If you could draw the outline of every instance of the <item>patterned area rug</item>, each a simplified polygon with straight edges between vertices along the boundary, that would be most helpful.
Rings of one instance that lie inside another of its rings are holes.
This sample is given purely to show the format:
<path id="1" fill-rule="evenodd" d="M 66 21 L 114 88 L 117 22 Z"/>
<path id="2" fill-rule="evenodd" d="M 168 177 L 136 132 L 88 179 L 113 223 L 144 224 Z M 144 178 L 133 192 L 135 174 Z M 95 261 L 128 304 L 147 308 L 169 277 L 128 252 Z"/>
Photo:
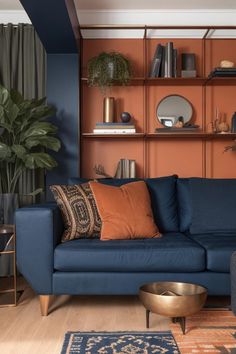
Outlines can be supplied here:
<path id="1" fill-rule="evenodd" d="M 202 311 L 186 320 L 186 334 L 183 335 L 179 324 L 172 323 L 170 327 L 180 350 L 181 354 L 228 354 L 226 353 L 236 354 L 236 318 L 232 312 L 227 310 L 202 310 Z"/>
<path id="2" fill-rule="evenodd" d="M 61 354 L 155 354 L 159 353 L 164 354 L 178 354 L 180 353 L 173 337 L 170 331 L 165 332 L 113 332 L 70 332 L 66 333 L 64 342 Z"/>

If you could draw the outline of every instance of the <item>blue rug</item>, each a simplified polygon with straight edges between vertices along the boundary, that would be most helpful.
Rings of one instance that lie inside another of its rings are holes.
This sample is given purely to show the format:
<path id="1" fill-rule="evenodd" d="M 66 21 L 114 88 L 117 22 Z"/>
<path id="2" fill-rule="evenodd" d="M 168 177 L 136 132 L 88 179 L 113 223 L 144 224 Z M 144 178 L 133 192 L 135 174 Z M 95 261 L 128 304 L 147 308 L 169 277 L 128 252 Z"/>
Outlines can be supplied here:
<path id="1" fill-rule="evenodd" d="M 180 354 L 179 350 L 173 336 L 169 330 L 165 332 L 70 332 L 66 333 L 65 338 L 61 354 L 155 354 L 161 353 L 164 354 Z"/>

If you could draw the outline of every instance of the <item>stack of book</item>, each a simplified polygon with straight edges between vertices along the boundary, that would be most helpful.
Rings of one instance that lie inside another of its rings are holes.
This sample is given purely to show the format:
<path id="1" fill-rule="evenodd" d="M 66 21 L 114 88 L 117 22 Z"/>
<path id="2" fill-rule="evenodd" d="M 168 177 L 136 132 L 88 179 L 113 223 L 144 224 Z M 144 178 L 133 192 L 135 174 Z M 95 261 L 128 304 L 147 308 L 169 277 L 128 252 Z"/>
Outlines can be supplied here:
<path id="1" fill-rule="evenodd" d="M 95 134 L 132 134 L 136 133 L 136 129 L 134 124 L 130 123 L 116 122 L 110 123 L 106 123 L 102 122 L 100 123 L 96 123 L 96 125 L 92 132 Z"/>
<path id="2" fill-rule="evenodd" d="M 236 77 L 236 67 L 228 68 L 224 68 L 218 67 L 216 68 L 210 73 L 208 77 L 210 78 L 217 77 Z"/>
<path id="3" fill-rule="evenodd" d="M 135 160 L 125 159 L 120 159 L 118 163 L 116 172 L 114 177 L 117 178 L 135 178 L 136 176 L 136 164 Z"/>
<path id="4" fill-rule="evenodd" d="M 157 45 L 152 62 L 149 76 L 152 77 L 163 77 L 168 78 L 173 77 L 177 77 L 177 49 L 173 49 L 173 42 L 168 42 L 164 47 L 160 44 Z"/>

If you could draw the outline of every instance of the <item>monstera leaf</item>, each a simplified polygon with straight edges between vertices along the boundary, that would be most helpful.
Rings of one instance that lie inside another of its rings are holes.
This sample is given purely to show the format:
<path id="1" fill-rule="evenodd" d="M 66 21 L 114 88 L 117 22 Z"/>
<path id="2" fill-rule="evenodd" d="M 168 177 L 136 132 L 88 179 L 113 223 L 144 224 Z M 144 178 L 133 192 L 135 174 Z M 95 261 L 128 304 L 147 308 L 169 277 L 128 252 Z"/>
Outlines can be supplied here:
<path id="1" fill-rule="evenodd" d="M 56 109 L 46 104 L 46 98 L 27 100 L 17 91 L 13 90 L 8 91 L 5 87 L 0 86 L 0 167 L 1 171 L 0 180 L 0 187 L 2 192 L 14 192 L 21 174 L 24 170 L 29 169 L 43 168 L 49 170 L 57 166 L 56 160 L 47 152 L 47 149 L 55 151 L 59 151 L 61 144 L 59 140 L 56 136 L 57 131 L 57 127 L 51 123 L 45 120 L 56 113 Z"/>
<path id="2" fill-rule="evenodd" d="M 5 144 L 0 142 L 0 160 L 8 160 L 11 156 L 11 148 Z"/>
<path id="3" fill-rule="evenodd" d="M 30 153 L 32 154 L 27 154 L 25 158 L 25 166 L 30 169 L 34 169 L 38 167 L 40 168 L 44 168 L 49 170 L 57 166 L 57 163 L 53 157 L 46 153 Z"/>
<path id="4" fill-rule="evenodd" d="M 36 136 L 38 137 L 33 136 L 28 138 L 25 141 L 25 146 L 29 149 L 36 146 L 42 146 L 48 149 L 58 152 L 61 146 L 60 142 L 57 138 L 50 136 Z"/>

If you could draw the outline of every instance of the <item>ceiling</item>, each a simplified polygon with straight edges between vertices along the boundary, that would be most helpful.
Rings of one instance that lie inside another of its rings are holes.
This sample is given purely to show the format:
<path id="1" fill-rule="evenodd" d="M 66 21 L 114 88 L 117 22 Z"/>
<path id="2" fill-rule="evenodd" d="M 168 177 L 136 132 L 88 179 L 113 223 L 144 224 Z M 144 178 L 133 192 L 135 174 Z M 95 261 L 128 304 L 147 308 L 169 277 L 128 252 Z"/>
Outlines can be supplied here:
<path id="1" fill-rule="evenodd" d="M 24 9 L 19 0 L 0 0 L 0 23 L 6 24 L 9 23 L 17 24 L 18 23 L 31 23 L 31 22 L 27 14 Z"/>
<path id="2" fill-rule="evenodd" d="M 236 26 L 236 0 L 156 0 L 74 0 L 80 25 L 140 25 L 179 26 L 183 25 L 190 26 Z M 30 20 L 23 8 L 19 0 L 0 0 L 0 23 L 17 23 L 21 22 L 30 24 Z M 144 31 L 137 30 L 133 31 L 128 30 L 83 30 L 82 34 L 84 38 L 142 38 Z M 149 37 L 175 37 L 180 38 L 184 37 L 201 38 L 205 31 L 194 32 L 186 31 L 163 32 L 151 30 L 148 33 Z M 211 36 L 223 38 L 236 38 L 236 30 L 224 32 L 211 32 Z M 41 0 L 31 0 L 31 6 L 37 8 Z M 65 0 L 60 0 L 64 3 Z"/>
<path id="3" fill-rule="evenodd" d="M 77 12 L 78 20 L 81 25 L 116 25 L 179 26 L 236 26 L 236 0 L 164 0 L 74 0 Z M 142 38 L 144 34 L 144 30 L 91 30 L 85 29 L 81 31 L 84 38 Z M 179 31 L 175 30 L 159 31 L 152 30 L 148 31 L 148 37 L 153 38 L 181 38 L 185 37 L 192 38 L 202 38 L 207 30 L 195 31 Z M 208 36 L 212 38 L 236 38 L 236 29 L 229 31 L 211 31 Z"/>
<path id="4" fill-rule="evenodd" d="M 116 1 L 118 0 L 75 0 L 75 3 L 78 9 L 102 10 L 135 9 L 156 9 L 154 10 L 163 9 L 176 9 L 180 10 L 181 9 L 236 9 L 236 1 L 234 0 L 178 0 L 122 0 Z"/>
<path id="5" fill-rule="evenodd" d="M 0 11 L 3 10 L 23 10 L 23 8 L 19 0 L 0 0 Z"/>

